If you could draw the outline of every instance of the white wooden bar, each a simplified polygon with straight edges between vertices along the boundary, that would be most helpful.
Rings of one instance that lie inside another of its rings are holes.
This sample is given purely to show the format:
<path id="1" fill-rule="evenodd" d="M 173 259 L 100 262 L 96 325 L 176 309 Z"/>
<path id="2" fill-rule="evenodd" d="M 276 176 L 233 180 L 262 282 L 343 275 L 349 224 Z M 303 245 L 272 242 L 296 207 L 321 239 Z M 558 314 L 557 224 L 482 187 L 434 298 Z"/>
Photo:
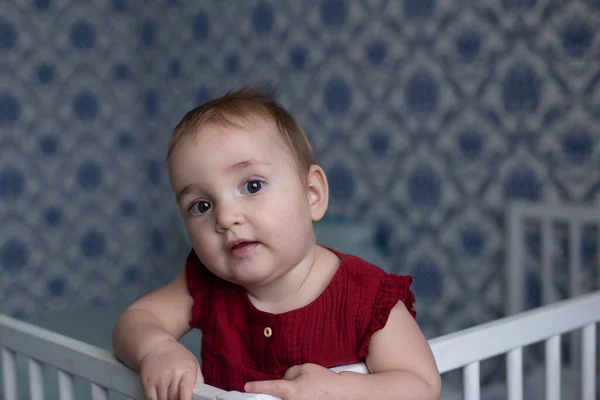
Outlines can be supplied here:
<path id="1" fill-rule="evenodd" d="M 108 391 L 106 388 L 99 385 L 93 382 L 91 384 L 91 389 L 92 399 L 95 400 L 108 400 Z"/>
<path id="2" fill-rule="evenodd" d="M 121 363 L 112 355 L 104 350 L 79 341 L 33 325 L 9 317 L 4 315 L 0 315 L 0 345 L 53 366 L 68 373 L 78 376 L 96 383 L 101 386 L 108 387 L 131 398 L 140 399 L 144 398 L 138 374 Z"/>
<path id="3" fill-rule="evenodd" d="M 442 373 L 461 368 L 471 363 L 503 354 L 510 350 L 546 340 L 551 337 L 575 330 L 591 324 L 600 321 L 600 291 L 583 295 L 577 298 L 564 300 L 545 306 L 467 329 L 442 336 L 429 341 L 439 369 Z"/>
<path id="4" fill-rule="evenodd" d="M 569 297 L 575 297 L 581 294 L 581 268 L 582 270 L 581 261 L 582 239 L 581 232 L 582 228 L 581 224 L 577 222 L 573 222 L 569 224 L 569 243 L 570 247 L 569 254 Z"/>
<path id="5" fill-rule="evenodd" d="M 582 400 L 595 400 L 596 384 L 596 324 L 591 324 L 583 328 L 582 335 L 582 341 L 583 345 L 582 350 L 582 363 L 581 367 L 582 373 L 582 378 L 581 382 L 582 386 Z"/>
<path id="6" fill-rule="evenodd" d="M 519 347 L 507 352 L 507 382 L 508 400 L 523 400 L 523 362 L 522 347 Z"/>
<path id="7" fill-rule="evenodd" d="M 545 341 L 545 396 L 546 400 L 560 400 L 561 386 L 561 337 L 557 335 L 550 338 Z"/>
<path id="8" fill-rule="evenodd" d="M 193 400 L 212 400 L 216 399 L 220 395 L 226 394 L 226 391 L 210 386 L 197 383 L 193 391 Z"/>
<path id="9" fill-rule="evenodd" d="M 542 231 L 547 230 L 544 224 L 550 224 L 554 221 L 562 220 L 569 222 L 569 246 L 579 246 L 577 251 L 570 251 L 571 256 L 569 268 L 569 296 L 573 297 L 580 293 L 578 284 L 581 278 L 581 270 L 576 266 L 581 265 L 580 254 L 581 233 L 580 228 L 585 224 L 594 224 L 600 228 L 600 207 L 563 204 L 544 204 L 520 201 L 514 201 L 509 204 L 505 217 L 507 238 L 505 262 L 507 291 L 506 296 L 506 315 L 512 315 L 525 310 L 524 277 L 524 262 L 526 254 L 526 248 L 523 235 L 525 221 L 530 219 L 542 221 Z M 542 278 L 542 293 L 555 289 L 555 285 L 548 285 L 550 275 Z M 598 286 L 600 289 L 600 252 L 598 252 Z M 545 249 L 542 253 L 542 259 L 553 253 Z M 544 300 L 552 297 L 550 292 L 547 296 L 542 294 Z M 550 265 L 548 261 L 543 261 L 543 265 Z M 600 249 L 600 237 L 597 244 Z M 547 240 L 545 233 L 542 240 Z"/>
<path id="10" fill-rule="evenodd" d="M 546 217 L 542 222 L 542 247 L 541 251 L 542 257 L 542 302 L 544 305 L 552 303 L 556 301 L 555 289 L 554 270 L 553 261 L 555 252 L 554 251 L 554 232 L 552 228 L 552 221 Z"/>
<path id="11" fill-rule="evenodd" d="M 554 220 L 563 219 L 567 218 L 570 221 L 576 221 L 580 223 L 600 222 L 600 208 L 591 206 L 587 207 L 578 205 L 566 204 L 544 204 L 519 201 L 513 201 L 509 206 L 509 214 L 517 215 L 520 220 L 523 216 L 535 218 L 540 220 L 546 218 L 550 218 Z"/>
<path id="12" fill-rule="evenodd" d="M 211 400 L 277 400 L 278 398 L 269 395 L 259 394 L 253 394 L 243 393 L 232 391 L 234 392 L 227 392 Z M 198 400 L 195 397 L 194 400 Z"/>
<path id="13" fill-rule="evenodd" d="M 0 349 L 2 365 L 3 390 L 4 400 L 17 400 L 17 379 L 15 354 L 12 350 L 5 348 L 3 343 L 0 343 Z"/>
<path id="14" fill-rule="evenodd" d="M 582 290 L 581 289 L 581 250 L 582 240 L 581 235 L 582 225 L 577 221 L 572 221 L 569 225 L 569 244 L 570 248 L 569 253 L 569 296 L 573 298 L 581 294 Z M 581 363 L 581 340 L 580 342 L 581 333 L 577 331 L 570 334 L 570 340 L 569 345 L 571 362 L 575 370 L 578 370 Z"/>
<path id="15" fill-rule="evenodd" d="M 59 400 L 75 400 L 74 389 L 74 380 L 72 375 L 62 370 L 58 370 Z"/>
<path id="16" fill-rule="evenodd" d="M 480 362 L 474 362 L 464 367 L 463 372 L 463 380 L 464 400 L 480 400 Z"/>
<path id="17" fill-rule="evenodd" d="M 44 381 L 43 368 L 42 364 L 34 359 L 29 358 L 28 362 L 29 376 L 30 400 L 44 400 Z"/>
<path id="18" fill-rule="evenodd" d="M 506 283 L 511 292 L 510 296 L 505 296 L 506 315 L 513 315 L 523 310 L 524 306 L 524 283 L 525 273 L 523 263 L 525 254 L 523 245 L 524 237 L 524 221 L 522 217 L 523 212 L 521 210 L 518 203 L 511 203 L 505 217 L 505 223 L 507 226 L 507 239 L 505 247 L 505 256 L 507 265 L 505 269 L 506 277 Z"/>

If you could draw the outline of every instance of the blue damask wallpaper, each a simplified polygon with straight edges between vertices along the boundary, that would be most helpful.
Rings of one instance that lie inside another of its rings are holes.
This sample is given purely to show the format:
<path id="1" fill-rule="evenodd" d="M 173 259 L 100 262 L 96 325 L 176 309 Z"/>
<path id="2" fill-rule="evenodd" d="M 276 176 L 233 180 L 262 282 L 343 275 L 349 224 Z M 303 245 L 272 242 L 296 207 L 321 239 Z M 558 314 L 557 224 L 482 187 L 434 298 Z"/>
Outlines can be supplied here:
<path id="1" fill-rule="evenodd" d="M 600 2 L 596 0 L 359 0 L 249 1 L 8 0 L 0 4 L 0 312 L 26 317 L 36 313 L 89 307 L 139 295 L 176 273 L 187 250 L 165 171 L 164 156 L 171 129 L 188 109 L 235 86 L 258 81 L 277 89 L 278 96 L 310 134 L 320 163 L 329 175 L 332 197 L 331 218 L 359 219 L 377 226 L 377 242 L 390 258 L 395 272 L 415 274 L 419 319 L 430 337 L 502 315 L 503 214 L 510 199 L 571 201 L 600 204 Z"/>

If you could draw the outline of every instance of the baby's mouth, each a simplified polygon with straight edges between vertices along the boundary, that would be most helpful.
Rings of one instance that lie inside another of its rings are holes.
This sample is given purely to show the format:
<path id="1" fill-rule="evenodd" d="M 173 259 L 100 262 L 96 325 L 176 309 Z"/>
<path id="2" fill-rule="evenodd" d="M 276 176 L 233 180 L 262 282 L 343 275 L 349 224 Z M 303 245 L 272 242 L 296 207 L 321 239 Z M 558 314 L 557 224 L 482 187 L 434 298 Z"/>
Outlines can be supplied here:
<path id="1" fill-rule="evenodd" d="M 244 240 L 240 240 L 232 243 L 228 246 L 229 251 L 232 256 L 236 258 L 242 258 L 251 255 L 256 250 L 260 243 L 260 242 L 256 241 Z"/>
<path id="2" fill-rule="evenodd" d="M 256 244 L 260 243 L 256 241 L 244 241 L 233 245 L 230 249 L 231 251 L 239 249 Z"/>

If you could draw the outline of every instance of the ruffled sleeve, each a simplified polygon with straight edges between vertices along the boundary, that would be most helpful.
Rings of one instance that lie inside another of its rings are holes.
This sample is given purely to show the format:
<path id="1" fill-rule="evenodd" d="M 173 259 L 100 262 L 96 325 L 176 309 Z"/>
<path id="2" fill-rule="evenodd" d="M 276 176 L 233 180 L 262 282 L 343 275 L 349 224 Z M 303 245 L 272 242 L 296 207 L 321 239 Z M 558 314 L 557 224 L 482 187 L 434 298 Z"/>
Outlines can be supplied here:
<path id="1" fill-rule="evenodd" d="M 199 328 L 199 318 L 201 314 L 203 305 L 207 303 L 207 299 L 210 295 L 210 293 L 215 276 L 204 266 L 192 249 L 185 262 L 185 274 L 188 291 L 194 299 L 194 303 L 192 309 L 192 317 L 189 323 L 190 327 Z"/>
<path id="2" fill-rule="evenodd" d="M 366 358 L 368 351 L 368 346 L 374 333 L 384 328 L 388 320 L 391 311 L 399 301 L 402 301 L 413 317 L 416 317 L 416 313 L 413 307 L 416 298 L 410 288 L 413 278 L 410 276 L 402 276 L 391 274 L 386 274 L 381 279 L 378 290 L 375 295 L 374 301 L 370 310 L 371 316 L 367 327 L 359 345 L 359 358 Z"/>

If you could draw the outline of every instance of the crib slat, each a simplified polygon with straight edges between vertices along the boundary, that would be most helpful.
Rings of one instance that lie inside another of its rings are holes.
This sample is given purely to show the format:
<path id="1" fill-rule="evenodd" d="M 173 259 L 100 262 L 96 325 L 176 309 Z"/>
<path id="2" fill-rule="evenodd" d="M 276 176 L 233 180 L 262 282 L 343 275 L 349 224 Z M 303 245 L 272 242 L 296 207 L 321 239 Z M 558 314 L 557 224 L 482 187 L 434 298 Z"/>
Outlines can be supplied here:
<path id="1" fill-rule="evenodd" d="M 581 233 L 582 227 L 580 223 L 576 222 L 571 222 L 569 225 L 569 241 L 570 247 L 569 251 L 570 255 L 569 266 L 569 293 L 570 297 L 576 297 L 581 294 L 581 259 L 582 237 Z"/>
<path id="2" fill-rule="evenodd" d="M 554 233 L 552 229 L 552 224 L 550 219 L 545 218 L 542 222 L 542 300 L 543 304 L 550 304 L 556 301 L 554 278 L 554 267 L 552 263 L 554 252 Z"/>
<path id="3" fill-rule="evenodd" d="M 2 364 L 3 394 L 5 400 L 17 400 L 17 379 L 15 361 L 15 353 L 11 350 L 4 348 L 0 349 Z"/>
<path id="4" fill-rule="evenodd" d="M 506 270 L 506 282 L 511 291 L 511 295 L 506 298 L 506 315 L 513 315 L 523 310 L 524 298 L 524 270 L 521 266 L 525 256 L 522 244 L 524 240 L 524 223 L 521 215 L 523 212 L 518 204 L 510 204 L 511 211 L 506 214 L 506 222 L 508 229 L 506 252 L 506 257 L 508 264 Z"/>
<path id="5" fill-rule="evenodd" d="M 59 397 L 60 400 L 75 400 L 74 391 L 74 381 L 72 375 L 62 370 L 58 370 Z"/>
<path id="6" fill-rule="evenodd" d="M 463 368 L 463 374 L 464 400 L 480 400 L 480 362 L 475 362 L 468 365 Z"/>
<path id="7" fill-rule="evenodd" d="M 522 356 L 522 348 L 520 347 L 507 352 L 507 378 L 508 400 L 523 400 L 523 379 Z"/>
<path id="8" fill-rule="evenodd" d="M 97 384 L 92 382 L 91 385 L 92 400 L 108 400 L 108 390 L 105 388 Z"/>
<path id="9" fill-rule="evenodd" d="M 574 298 L 581 294 L 581 268 L 582 230 L 582 224 L 578 221 L 572 221 L 569 225 L 569 297 Z M 571 363 L 578 374 L 581 363 L 580 351 L 581 347 L 580 330 L 572 332 L 569 336 L 570 341 L 569 346 Z"/>
<path id="10" fill-rule="evenodd" d="M 33 400 L 44 400 L 44 381 L 43 368 L 42 364 L 38 361 L 30 358 L 28 361 L 29 377 L 30 398 Z"/>
<path id="11" fill-rule="evenodd" d="M 560 395 L 561 391 L 560 386 L 561 382 L 560 377 L 561 355 L 561 350 L 560 346 L 561 342 L 561 337 L 558 335 L 550 338 L 545 341 L 545 395 L 546 400 L 560 400 Z"/>
<path id="12" fill-rule="evenodd" d="M 103 386 L 129 397 L 138 398 L 144 398 L 143 390 L 139 376 L 136 372 L 120 363 L 111 353 L 103 349 L 4 315 L 0 313 L 0 345 L 48 364 L 90 381 L 94 381 Z"/>
<path id="13" fill-rule="evenodd" d="M 595 400 L 595 394 L 596 384 L 595 380 L 596 372 L 596 324 L 591 324 L 583 328 L 582 333 L 582 340 L 583 344 L 582 351 L 582 378 L 581 382 L 582 386 L 582 400 Z"/>

